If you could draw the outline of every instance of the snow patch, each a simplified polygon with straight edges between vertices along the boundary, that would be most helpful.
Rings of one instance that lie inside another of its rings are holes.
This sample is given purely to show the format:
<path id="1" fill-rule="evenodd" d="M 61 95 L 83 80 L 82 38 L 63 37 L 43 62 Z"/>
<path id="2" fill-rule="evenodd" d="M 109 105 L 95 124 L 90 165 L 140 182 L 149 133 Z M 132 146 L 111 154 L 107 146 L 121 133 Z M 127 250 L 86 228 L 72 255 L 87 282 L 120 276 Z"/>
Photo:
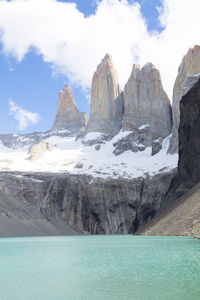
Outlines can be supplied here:
<path id="1" fill-rule="evenodd" d="M 146 128 L 151 126 L 149 124 L 145 124 L 141 126 L 137 129 L 142 130 Z"/>
<path id="2" fill-rule="evenodd" d="M 42 158 L 34 162 L 30 162 L 28 159 L 29 156 L 26 148 L 22 147 L 15 150 L 7 148 L 0 143 L 0 170 L 22 171 L 35 172 L 67 172 L 73 174 L 87 174 L 92 176 L 105 178 L 109 177 L 118 178 L 131 178 L 144 177 L 148 175 L 153 175 L 157 173 L 170 170 L 177 167 L 178 155 L 176 154 L 172 155 L 167 153 L 170 137 L 167 137 L 163 142 L 163 147 L 160 152 L 153 156 L 151 156 L 151 147 L 146 148 L 144 151 L 135 153 L 131 151 L 127 151 L 118 156 L 113 155 L 114 148 L 113 143 L 131 133 L 130 131 L 122 132 L 122 131 L 111 140 L 104 143 L 98 151 L 94 147 L 88 146 L 83 144 L 81 139 L 76 141 L 75 137 L 69 136 L 61 137 L 53 135 L 44 140 L 56 146 L 51 152 L 45 152 Z M 93 139 L 101 136 L 101 133 L 90 133 L 85 137 L 88 139 Z M 82 166 L 80 169 L 76 167 L 78 164 Z"/>
<path id="3" fill-rule="evenodd" d="M 102 135 L 102 133 L 100 132 L 93 132 L 89 133 L 85 136 L 83 140 L 86 141 L 94 140 L 101 137 Z"/>

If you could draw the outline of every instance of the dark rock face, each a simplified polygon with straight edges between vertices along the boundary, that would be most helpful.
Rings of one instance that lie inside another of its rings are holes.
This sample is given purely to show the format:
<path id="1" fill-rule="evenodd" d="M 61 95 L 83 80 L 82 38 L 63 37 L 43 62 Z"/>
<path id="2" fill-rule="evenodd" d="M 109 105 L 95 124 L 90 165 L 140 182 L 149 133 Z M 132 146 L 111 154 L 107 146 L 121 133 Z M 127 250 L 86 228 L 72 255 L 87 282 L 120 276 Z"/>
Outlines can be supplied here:
<path id="1" fill-rule="evenodd" d="M 1 191 L 20 202 L 33 208 L 43 215 L 48 222 L 57 226 L 63 226 L 62 221 L 69 228 L 77 232 L 93 234 L 104 234 L 133 233 L 144 224 L 150 220 L 159 210 L 162 203 L 165 199 L 165 196 L 175 172 L 171 172 L 158 174 L 153 177 L 130 179 L 113 179 L 109 178 L 105 179 L 97 178 L 93 178 L 90 176 L 64 174 L 30 173 L 0 173 L 0 181 Z M 19 213 L 16 209 L 12 203 L 7 210 L 12 216 Z"/>
<path id="2" fill-rule="evenodd" d="M 193 48 L 189 49 L 185 56 L 184 56 L 180 65 L 178 69 L 178 73 L 174 84 L 173 93 L 173 101 L 172 105 L 173 121 L 173 125 L 172 136 L 169 147 L 168 152 L 172 154 L 178 152 L 178 131 L 180 119 L 180 110 L 179 108 L 182 97 L 190 90 L 192 81 L 196 79 L 192 76 L 200 73 L 200 46 L 196 44 Z"/>
<path id="3" fill-rule="evenodd" d="M 162 209 L 166 207 L 180 197 L 197 184 L 200 180 L 200 79 L 182 98 L 180 102 L 180 123 L 178 132 L 179 134 L 179 158 L 177 174 L 174 179 L 173 179 L 168 192 L 166 196 L 166 200 L 163 202 Z"/>
<path id="4" fill-rule="evenodd" d="M 179 152 L 178 175 L 179 188 L 187 189 L 193 187 L 196 183 L 200 181 L 200 80 L 191 89 L 182 99 L 180 103 L 180 115 L 179 138 Z"/>

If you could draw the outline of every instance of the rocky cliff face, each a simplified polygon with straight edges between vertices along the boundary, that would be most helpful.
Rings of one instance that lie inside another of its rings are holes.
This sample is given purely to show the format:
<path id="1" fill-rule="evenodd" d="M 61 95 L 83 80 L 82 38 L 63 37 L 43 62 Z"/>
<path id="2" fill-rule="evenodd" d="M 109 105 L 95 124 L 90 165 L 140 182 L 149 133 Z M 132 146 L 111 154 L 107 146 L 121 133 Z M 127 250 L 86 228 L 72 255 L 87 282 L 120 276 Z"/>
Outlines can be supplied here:
<path id="1" fill-rule="evenodd" d="M 29 226 L 33 222 L 34 218 L 42 215 L 49 223 L 64 233 L 70 228 L 71 232 L 75 232 L 94 234 L 106 234 L 133 233 L 155 215 L 165 198 L 165 194 L 174 175 L 173 171 L 160 174 L 153 177 L 139 178 L 130 180 L 126 179 L 107 179 L 95 178 L 85 175 L 56 174 L 52 173 L 10 173 L 8 172 L 0 174 L 0 186 L 3 193 L 21 204 L 17 210 L 14 202 L 8 204 L 4 203 L 4 207 L 2 212 L 3 205 L 0 201 L 0 211 L 10 225 L 10 236 L 15 225 L 11 226 L 13 221 L 20 215 L 24 223 L 29 222 Z M 23 215 L 23 206 L 31 208 L 27 214 Z M 25 221 L 27 216 L 29 221 Z M 34 222 L 32 227 L 36 226 Z"/>
<path id="2" fill-rule="evenodd" d="M 116 133 L 120 128 L 121 124 L 121 120 L 123 116 L 123 95 L 120 90 L 118 79 L 118 75 L 116 70 L 113 65 L 111 55 L 106 54 L 104 58 L 98 66 L 96 71 L 93 76 L 92 80 L 91 93 L 91 113 L 90 118 L 87 129 L 88 132 L 95 132 Z"/>
<path id="3" fill-rule="evenodd" d="M 151 222 L 141 230 L 140 234 L 153 235 L 191 235 L 200 238 L 200 80 L 198 77 L 198 81 L 194 84 L 191 82 L 188 86 L 189 91 L 183 96 L 180 102 L 180 122 L 178 134 L 179 136 L 179 154 L 178 171 L 171 184 L 164 201 L 162 202 L 161 207 L 162 212 Z"/>
<path id="4" fill-rule="evenodd" d="M 73 133 L 79 131 L 84 130 L 87 124 L 88 120 L 87 114 L 80 112 L 79 111 L 76 105 L 71 87 L 70 88 L 67 84 L 62 90 L 59 95 L 58 102 L 58 106 L 56 118 L 54 124 L 52 128 L 52 130 L 59 129 L 66 129 Z"/>
<path id="5" fill-rule="evenodd" d="M 178 174 L 178 192 L 181 193 L 190 188 L 200 181 L 200 79 L 198 81 L 184 97 L 183 95 L 180 105 L 180 115 L 179 138 L 179 151 Z"/>
<path id="6" fill-rule="evenodd" d="M 200 73 L 200 46 L 196 45 L 194 48 L 190 49 L 184 57 L 178 70 L 178 74 L 174 85 L 173 94 L 172 113 L 173 111 L 173 124 L 172 137 L 169 148 L 168 152 L 173 154 L 174 153 L 178 151 L 178 130 L 179 126 L 180 116 L 179 104 L 182 97 L 187 92 L 190 87 L 190 83 L 189 86 L 187 81 L 189 76 L 194 75 Z"/>
<path id="7" fill-rule="evenodd" d="M 189 190 L 195 186 L 200 180 L 200 78 L 195 85 L 190 88 L 188 92 L 183 96 L 180 102 L 180 121 L 178 133 L 179 141 L 179 155 L 178 168 L 177 175 L 172 182 L 169 190 L 166 196 L 166 200 L 163 207 L 164 208 L 186 193 Z"/>
<path id="8" fill-rule="evenodd" d="M 123 130 L 135 130 L 145 125 L 149 127 L 149 132 L 147 133 L 151 136 L 151 140 L 154 140 L 160 137 L 164 138 L 170 134 L 172 126 L 171 107 L 170 102 L 162 86 L 160 75 L 159 71 L 150 63 L 148 63 L 142 68 L 138 65 L 133 65 L 132 73 L 125 87 L 124 92 L 124 109 Z"/>

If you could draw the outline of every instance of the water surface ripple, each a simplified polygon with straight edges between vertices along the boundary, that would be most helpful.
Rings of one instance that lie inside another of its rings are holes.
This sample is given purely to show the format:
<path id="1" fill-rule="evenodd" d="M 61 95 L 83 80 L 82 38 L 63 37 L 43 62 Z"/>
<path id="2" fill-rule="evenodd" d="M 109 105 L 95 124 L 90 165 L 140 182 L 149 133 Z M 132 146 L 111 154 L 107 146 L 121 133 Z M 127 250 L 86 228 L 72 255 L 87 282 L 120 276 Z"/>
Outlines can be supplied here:
<path id="1" fill-rule="evenodd" d="M 200 299 L 200 241 L 187 237 L 153 237 L 122 235 L 116 236 L 82 236 L 50 237 L 0 238 L 0 300 L 86 300 L 100 299 L 105 300 L 119 299 L 147 300 L 185 300 Z"/>

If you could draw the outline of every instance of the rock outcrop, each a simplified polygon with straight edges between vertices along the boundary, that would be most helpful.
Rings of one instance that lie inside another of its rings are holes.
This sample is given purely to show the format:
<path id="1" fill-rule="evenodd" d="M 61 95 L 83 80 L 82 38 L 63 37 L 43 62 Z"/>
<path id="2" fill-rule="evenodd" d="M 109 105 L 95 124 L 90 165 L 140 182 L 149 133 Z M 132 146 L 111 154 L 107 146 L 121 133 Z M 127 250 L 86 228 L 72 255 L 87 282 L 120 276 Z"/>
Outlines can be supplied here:
<path id="1" fill-rule="evenodd" d="M 200 73 L 200 46 L 195 45 L 194 48 L 190 49 L 189 50 L 185 56 L 184 56 L 180 66 L 179 65 L 178 74 L 174 85 L 173 92 L 173 101 L 172 105 L 173 121 L 173 125 L 172 136 L 168 152 L 172 154 L 178 152 L 178 131 L 180 119 L 180 113 L 179 104 L 182 97 L 187 92 L 190 87 L 190 83 L 188 86 L 188 77 L 192 75 L 195 75 Z"/>
<path id="2" fill-rule="evenodd" d="M 147 222 L 156 214 L 165 198 L 165 194 L 169 187 L 171 181 L 175 173 L 171 171 L 150 177 L 133 179 L 112 179 L 94 178 L 88 175 L 77 175 L 57 173 L 39 173 L 1 172 L 0 177 L 0 193 L 8 196 L 16 201 L 7 204 L 0 201 L 0 211 L 6 220 L 6 224 L 10 224 L 10 236 L 15 229 L 15 218 L 20 216 L 25 224 L 28 223 L 32 229 L 35 228 L 33 223 L 34 216 L 37 218 L 42 215 L 48 221 L 49 225 L 53 225 L 67 233 L 67 228 L 74 232 L 94 234 L 122 234 L 133 233 Z M 22 208 L 25 205 L 24 211 L 29 207 L 29 213 L 23 213 Z M 16 211 L 16 206 L 19 201 L 20 209 Z M 31 219 L 26 222 L 26 216 Z M 6 213 L 11 217 L 6 217 Z"/>
<path id="3" fill-rule="evenodd" d="M 121 154 L 125 152 L 125 151 L 129 151 L 129 150 L 133 152 L 143 151 L 147 148 L 146 147 L 150 146 L 152 142 L 150 138 L 149 139 L 149 134 L 148 127 L 140 130 L 136 130 L 132 132 L 131 132 L 124 137 L 123 137 L 113 144 L 114 148 L 115 148 L 113 152 L 116 156 Z"/>
<path id="4" fill-rule="evenodd" d="M 152 141 L 160 137 L 164 138 L 171 133 L 172 125 L 171 107 L 169 99 L 162 86 L 160 74 L 158 70 L 150 63 L 148 63 L 142 68 L 138 65 L 134 64 L 130 78 L 125 86 L 124 93 L 124 109 L 123 130 L 134 130 L 139 128 L 142 126 L 149 126 L 149 134 Z"/>
<path id="5" fill-rule="evenodd" d="M 98 66 L 96 71 L 93 76 L 92 80 L 91 93 L 91 110 L 90 119 L 88 123 L 87 132 L 100 132 L 109 133 L 113 134 L 119 131 L 123 115 L 123 93 L 121 93 L 118 80 L 118 75 L 116 70 L 113 65 L 111 55 L 106 54 L 104 58 Z"/>
<path id="6" fill-rule="evenodd" d="M 45 152 L 50 151 L 52 151 L 54 147 L 55 146 L 51 144 L 42 140 L 39 143 L 35 144 L 32 146 L 31 146 L 29 150 L 30 156 L 29 160 L 32 162 L 36 161 L 37 160 L 42 158 Z"/>
<path id="7" fill-rule="evenodd" d="M 86 113 L 80 112 L 79 111 L 76 105 L 71 87 L 67 85 L 65 85 L 65 86 L 61 91 L 59 95 L 58 102 L 58 106 L 56 118 L 52 128 L 52 130 L 61 129 L 66 129 L 70 131 L 68 132 L 75 133 L 80 132 L 84 130 L 86 126 L 88 121 L 88 117 Z"/>

